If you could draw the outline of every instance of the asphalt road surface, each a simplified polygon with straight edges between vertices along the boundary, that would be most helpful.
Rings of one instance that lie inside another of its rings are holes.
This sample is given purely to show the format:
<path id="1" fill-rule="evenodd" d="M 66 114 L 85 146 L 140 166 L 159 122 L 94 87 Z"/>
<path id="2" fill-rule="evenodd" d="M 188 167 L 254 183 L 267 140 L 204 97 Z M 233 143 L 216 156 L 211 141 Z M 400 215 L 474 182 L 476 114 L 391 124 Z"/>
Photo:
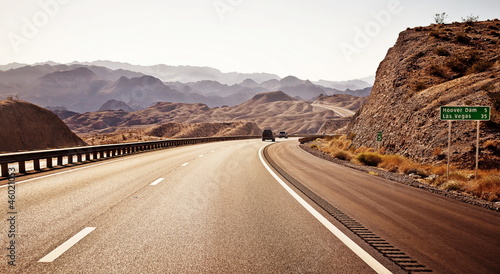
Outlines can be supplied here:
<path id="1" fill-rule="evenodd" d="M 20 178 L 16 187 L 15 244 L 13 249 L 7 251 L 9 244 L 7 234 L 10 224 L 2 221 L 1 252 L 0 273 L 240 273 L 244 272 L 261 273 L 300 272 L 333 273 L 374 273 L 373 269 L 345 245 L 293 198 L 264 167 L 258 153 L 264 143 L 259 140 L 245 140 L 195 145 L 168 149 L 119 158 L 69 169 L 63 169 L 49 175 L 42 173 L 34 179 Z M 7 188 L 3 186 L 0 190 L 4 212 L 8 212 Z M 15 255 L 15 266 L 8 265 L 8 253 Z"/>
<path id="2" fill-rule="evenodd" d="M 19 178 L 15 198 L 15 266 L 8 265 L 8 221 L 3 221 L 0 238 L 3 249 L 0 273 L 285 273 L 345 273 L 404 272 L 400 268 L 361 240 L 357 239 L 320 208 L 301 194 L 295 199 L 263 164 L 259 152 L 265 143 L 257 139 L 204 144 L 174 148 L 139 154 L 37 175 L 33 179 Z M 499 273 L 499 214 L 360 173 L 316 158 L 298 149 L 296 139 L 269 146 L 269 155 L 280 165 L 331 203 L 419 262 L 438 273 Z M 333 234 L 332 223 L 359 245 L 347 245 L 343 235 Z M 299 201 L 300 197 L 308 201 L 320 216 L 313 216 Z M 1 187 L 0 197 L 7 197 L 7 187 Z M 378 261 L 383 268 L 373 268 L 372 259 Z M 2 198 L 5 213 L 9 211 L 6 198 Z"/>
<path id="3" fill-rule="evenodd" d="M 269 147 L 269 153 L 279 166 L 309 189 L 318 194 L 329 203 L 393 246 L 403 251 L 414 260 L 437 273 L 500 273 L 500 213 L 474 206 L 422 190 L 386 180 L 317 158 L 299 148 L 297 142 L 288 142 Z"/>
<path id="4" fill-rule="evenodd" d="M 347 117 L 352 116 L 356 113 L 354 111 L 344 108 L 321 104 L 312 104 L 312 106 L 318 107 L 331 110 L 335 112 L 343 117 Z"/>

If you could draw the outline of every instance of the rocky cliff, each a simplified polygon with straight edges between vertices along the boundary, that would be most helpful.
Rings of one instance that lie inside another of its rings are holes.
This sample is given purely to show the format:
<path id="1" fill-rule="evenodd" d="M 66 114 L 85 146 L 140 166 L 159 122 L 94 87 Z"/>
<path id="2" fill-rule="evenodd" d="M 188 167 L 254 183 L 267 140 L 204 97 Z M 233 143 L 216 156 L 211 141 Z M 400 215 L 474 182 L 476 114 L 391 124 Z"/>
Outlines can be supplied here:
<path id="1" fill-rule="evenodd" d="M 500 81 L 498 77 L 500 70 L 500 40 L 500 20 L 484 22 L 443 24 L 409 29 L 401 33 L 396 43 L 388 52 L 385 58 L 379 65 L 374 86 L 366 103 L 356 114 L 348 129 L 354 137 L 354 144 L 377 147 L 376 135 L 378 131 L 383 131 L 383 140 L 380 145 L 386 148 L 388 153 L 398 153 L 426 163 L 438 163 L 445 160 L 448 134 L 448 122 L 439 120 L 439 107 L 449 105 L 491 106 L 491 121 L 481 123 L 480 150 L 481 148 L 480 168 L 498 168 L 500 164 Z M 476 130 L 476 121 L 457 121 L 452 123 L 452 145 L 451 150 L 452 164 L 464 167 L 472 167 L 474 163 Z"/>

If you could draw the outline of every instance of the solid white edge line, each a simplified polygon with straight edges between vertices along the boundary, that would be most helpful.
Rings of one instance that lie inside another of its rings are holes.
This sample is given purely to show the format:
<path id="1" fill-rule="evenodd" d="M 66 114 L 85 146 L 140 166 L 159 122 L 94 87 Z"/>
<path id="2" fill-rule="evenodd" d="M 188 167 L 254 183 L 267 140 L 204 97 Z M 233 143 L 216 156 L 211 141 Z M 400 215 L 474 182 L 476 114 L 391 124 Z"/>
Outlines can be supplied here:
<path id="1" fill-rule="evenodd" d="M 72 237 L 62 244 L 45 256 L 38 261 L 39 262 L 52 262 L 60 256 L 78 242 L 89 234 L 97 228 L 95 227 L 87 227 Z"/>
<path id="2" fill-rule="evenodd" d="M 268 171 L 280 184 L 284 189 L 288 191 L 290 195 L 296 199 L 305 209 L 319 221 L 333 234 L 341 241 L 369 266 L 378 273 L 392 273 L 379 262 L 359 246 L 346 235 L 331 223 L 316 210 L 303 199 L 282 180 L 268 165 L 263 158 L 263 149 L 268 145 L 264 145 L 259 151 L 259 157 L 261 161 L 264 166 Z"/>
<path id="3" fill-rule="evenodd" d="M 158 184 L 159 183 L 164 180 L 164 178 L 160 178 L 156 180 L 150 184 L 150 185 L 154 186 Z"/>

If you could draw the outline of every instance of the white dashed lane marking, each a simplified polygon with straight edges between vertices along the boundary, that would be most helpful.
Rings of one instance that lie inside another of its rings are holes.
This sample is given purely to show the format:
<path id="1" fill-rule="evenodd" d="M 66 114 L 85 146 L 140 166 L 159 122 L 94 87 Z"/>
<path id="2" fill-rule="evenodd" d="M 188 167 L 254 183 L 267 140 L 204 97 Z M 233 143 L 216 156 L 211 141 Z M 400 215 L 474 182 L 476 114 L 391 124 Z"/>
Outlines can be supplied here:
<path id="1" fill-rule="evenodd" d="M 74 245 L 89 234 L 97 228 L 95 227 L 87 227 L 66 241 L 44 257 L 39 260 L 38 262 L 48 262 L 46 263 L 52 262 L 68 250 Z"/>
<path id="2" fill-rule="evenodd" d="M 164 178 L 160 178 L 156 180 L 152 183 L 150 185 L 154 186 L 158 184 L 159 183 L 164 180 Z"/>

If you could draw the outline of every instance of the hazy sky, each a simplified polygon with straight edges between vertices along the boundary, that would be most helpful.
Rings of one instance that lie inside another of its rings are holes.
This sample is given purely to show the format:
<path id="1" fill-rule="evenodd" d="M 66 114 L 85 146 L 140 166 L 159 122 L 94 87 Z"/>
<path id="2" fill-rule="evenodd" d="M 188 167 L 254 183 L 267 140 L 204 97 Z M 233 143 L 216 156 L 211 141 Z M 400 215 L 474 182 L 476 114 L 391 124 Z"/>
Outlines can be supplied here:
<path id="1" fill-rule="evenodd" d="M 435 13 L 446 12 L 449 16 L 445 22 L 459 21 L 469 15 L 479 15 L 480 20 L 500 18 L 500 5 L 498 0 L 453 1 L 437 0 L 355 0 L 351 1 L 321 0 L 112 0 L 0 0 L 0 65 L 13 62 L 30 63 L 49 61 L 62 62 L 108 60 L 144 65 L 162 64 L 177 65 L 210 66 L 225 72 L 262 72 L 275 73 L 282 77 L 293 75 L 303 79 L 345 80 L 374 75 L 379 62 L 383 59 L 387 51 L 395 42 L 399 33 L 409 27 L 431 25 Z"/>

